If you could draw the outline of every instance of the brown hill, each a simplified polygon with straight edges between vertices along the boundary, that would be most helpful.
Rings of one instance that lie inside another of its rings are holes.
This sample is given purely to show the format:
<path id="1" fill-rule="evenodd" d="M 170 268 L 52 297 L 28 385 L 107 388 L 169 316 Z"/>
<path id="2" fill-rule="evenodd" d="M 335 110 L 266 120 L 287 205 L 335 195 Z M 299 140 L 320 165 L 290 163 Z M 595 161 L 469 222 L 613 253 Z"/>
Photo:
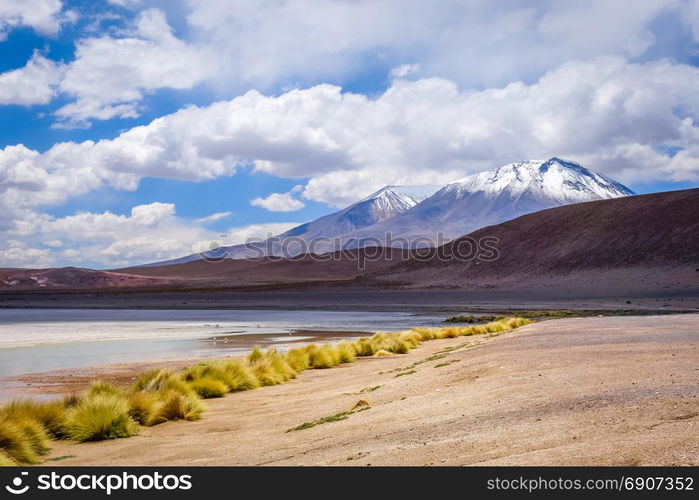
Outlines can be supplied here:
<path id="1" fill-rule="evenodd" d="M 394 265 L 402 260 L 403 251 L 399 249 L 389 249 L 378 247 L 347 250 L 322 255 L 307 254 L 288 259 L 277 257 L 265 257 L 258 260 L 228 259 L 216 262 L 209 262 L 203 260 L 173 265 L 153 267 L 138 267 L 116 270 L 115 272 L 148 277 L 155 277 L 175 280 L 179 283 L 199 286 L 210 285 L 223 286 L 276 285 L 280 284 L 351 280 L 368 272 L 375 273 Z"/>
<path id="2" fill-rule="evenodd" d="M 155 287 L 169 284 L 170 280 L 111 272 L 71 267 L 63 268 L 31 269 L 20 269 L 8 268 L 0 269 L 0 291 L 54 290 L 97 289 L 107 288 L 144 287 Z"/>
<path id="3" fill-rule="evenodd" d="M 584 288 L 665 287 L 699 288 L 699 189 L 686 190 L 597 201 L 564 206 L 529 214 L 498 225 L 486 227 L 436 249 L 432 249 L 419 259 L 412 259 L 366 277 L 368 283 L 415 288 L 443 287 L 448 288 L 519 288 L 566 285 Z M 482 238 L 496 238 L 497 258 L 491 261 L 475 259 L 466 262 L 455 257 L 468 255 L 469 242 L 485 241 Z"/>

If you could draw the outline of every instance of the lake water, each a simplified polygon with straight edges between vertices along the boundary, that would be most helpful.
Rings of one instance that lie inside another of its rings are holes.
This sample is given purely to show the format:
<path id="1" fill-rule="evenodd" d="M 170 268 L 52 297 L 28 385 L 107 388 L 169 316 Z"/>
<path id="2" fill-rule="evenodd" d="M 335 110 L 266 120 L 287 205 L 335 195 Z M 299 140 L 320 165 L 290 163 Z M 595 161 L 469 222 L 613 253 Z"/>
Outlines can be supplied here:
<path id="1" fill-rule="evenodd" d="M 273 346 L 282 349 L 294 342 L 332 341 L 339 338 L 356 337 L 362 332 L 393 331 L 419 326 L 438 326 L 444 317 L 394 312 L 367 312 L 263 310 L 98 310 L 0 309 L 0 377 L 4 377 L 60 369 L 152 360 L 217 357 L 246 352 L 254 345 Z"/>

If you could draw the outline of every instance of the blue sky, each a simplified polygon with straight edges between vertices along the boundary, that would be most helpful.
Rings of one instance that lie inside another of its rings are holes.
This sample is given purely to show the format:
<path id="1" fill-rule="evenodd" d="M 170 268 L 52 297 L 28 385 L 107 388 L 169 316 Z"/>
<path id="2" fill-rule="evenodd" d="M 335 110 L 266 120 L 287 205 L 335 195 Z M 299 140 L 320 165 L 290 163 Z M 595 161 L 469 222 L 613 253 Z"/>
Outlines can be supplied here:
<path id="1" fill-rule="evenodd" d="M 226 243 L 277 232 L 345 206 L 387 184 L 443 183 L 513 161 L 558 156 L 571 159 L 620 181 L 639 193 L 695 187 L 699 178 L 699 69 L 699 1 L 646 0 L 633 2 L 571 1 L 430 2 L 386 0 L 367 2 L 262 0 L 258 2 L 113 0 L 107 1 L 30 0 L 0 4 L 0 267 L 69 265 L 111 267 L 176 257 L 197 251 L 214 239 Z"/>

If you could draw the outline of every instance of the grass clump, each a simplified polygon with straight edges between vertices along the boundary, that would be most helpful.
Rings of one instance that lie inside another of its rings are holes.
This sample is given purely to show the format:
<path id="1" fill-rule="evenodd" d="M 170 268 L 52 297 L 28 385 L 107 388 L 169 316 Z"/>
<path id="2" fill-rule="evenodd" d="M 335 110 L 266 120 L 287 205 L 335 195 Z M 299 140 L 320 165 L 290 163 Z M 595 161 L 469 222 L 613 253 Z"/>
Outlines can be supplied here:
<path id="1" fill-rule="evenodd" d="M 275 350 L 264 352 L 258 347 L 255 347 L 252 352 L 248 355 L 247 360 L 254 376 L 259 380 L 260 384 L 264 386 L 277 385 L 295 377 L 295 373 L 288 364 Z"/>
<path id="2" fill-rule="evenodd" d="M 417 371 L 413 369 L 411 370 L 399 373 L 395 375 L 396 378 L 399 377 L 412 374 L 417 373 Z"/>
<path id="3" fill-rule="evenodd" d="M 0 419 L 0 452 L 4 453 L 8 459 L 18 464 L 33 464 L 38 463 L 39 459 L 32 442 L 31 439 L 16 422 L 12 422 L 6 419 Z"/>
<path id="4" fill-rule="evenodd" d="M 390 334 L 386 333 L 378 333 L 369 338 L 374 346 L 375 353 L 383 350 L 392 353 L 403 354 L 408 352 L 411 348 L 409 343 L 402 337 L 402 332 Z"/>
<path id="5" fill-rule="evenodd" d="M 362 357 L 373 356 L 376 352 L 375 346 L 371 342 L 370 338 L 366 337 L 363 337 L 354 342 L 353 346 L 357 355 Z"/>
<path id="6" fill-rule="evenodd" d="M 132 392 L 127 398 L 129 410 L 128 411 L 130 418 L 141 425 L 149 425 L 155 414 L 159 404 L 159 395 L 155 393 L 143 391 Z"/>
<path id="7" fill-rule="evenodd" d="M 152 417 L 147 425 L 157 425 L 168 421 L 181 420 L 192 421 L 200 419 L 203 408 L 200 401 L 195 394 L 184 394 L 176 390 L 172 390 L 165 394 L 156 409 Z"/>
<path id="8" fill-rule="evenodd" d="M 56 401 L 36 402 L 24 399 L 9 401 L 0 411 L 0 418 L 6 418 L 12 421 L 17 421 L 29 418 L 37 421 L 51 437 L 58 439 L 66 437 L 64 426 L 65 426 L 65 405 L 60 401 Z"/>
<path id="9" fill-rule="evenodd" d="M 339 364 L 339 357 L 333 346 L 327 344 L 320 346 L 313 344 L 306 348 L 309 356 L 309 363 L 311 368 L 316 369 L 324 369 L 331 368 Z"/>
<path id="10" fill-rule="evenodd" d="M 69 410 L 66 415 L 66 428 L 68 436 L 74 440 L 84 442 L 128 437 L 137 434 L 137 425 L 131 418 L 129 414 L 129 406 L 126 398 L 120 395 L 101 393 L 103 394 L 87 394 L 77 405 Z"/>
<path id="11" fill-rule="evenodd" d="M 289 364 L 294 371 L 300 372 L 310 368 L 310 356 L 307 349 L 303 348 L 296 348 L 289 350 L 286 354 L 286 359 Z"/>
<path id="12" fill-rule="evenodd" d="M 340 363 L 349 363 L 355 360 L 356 356 L 356 352 L 353 344 L 345 341 L 336 344 L 335 349 L 337 354 L 337 358 Z"/>
<path id="13" fill-rule="evenodd" d="M 205 376 L 197 379 L 191 382 L 190 385 L 199 397 L 205 399 L 222 397 L 230 391 L 227 385 L 221 381 L 215 378 Z"/>
<path id="14" fill-rule="evenodd" d="M 221 369 L 225 377 L 225 382 L 228 386 L 230 392 L 244 391 L 254 389 L 260 387 L 260 382 L 247 364 L 241 360 L 232 360 L 221 363 Z"/>
<path id="15" fill-rule="evenodd" d="M 16 417 L 11 420 L 8 417 L 4 416 L 0 418 L 0 452 L 4 453 L 8 458 L 17 464 L 34 464 L 40 461 L 40 456 L 46 454 L 48 450 L 49 435 L 40 423 L 33 418 L 26 416 L 20 417 Z"/>
<path id="16" fill-rule="evenodd" d="M 194 393 L 193 389 L 184 381 L 182 377 L 169 370 L 157 369 L 145 373 L 137 379 L 133 386 L 134 390 L 138 391 L 155 392 L 162 392 L 162 393 L 175 391 L 185 395 L 190 395 Z"/>

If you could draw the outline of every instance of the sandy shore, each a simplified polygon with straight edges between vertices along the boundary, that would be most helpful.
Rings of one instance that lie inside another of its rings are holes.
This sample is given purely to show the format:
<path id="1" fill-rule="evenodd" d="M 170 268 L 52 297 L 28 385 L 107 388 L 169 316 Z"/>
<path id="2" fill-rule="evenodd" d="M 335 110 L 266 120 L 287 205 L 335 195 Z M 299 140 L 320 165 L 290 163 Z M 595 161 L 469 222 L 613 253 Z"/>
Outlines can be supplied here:
<path id="1" fill-rule="evenodd" d="M 429 341 L 407 355 L 365 359 L 329 370 L 310 370 L 286 384 L 207 401 L 204 419 L 197 422 L 174 422 L 143 430 L 138 437 L 92 444 L 56 443 L 50 457 L 66 457 L 52 464 L 127 465 L 296 465 L 300 464 L 355 465 L 577 464 L 602 465 L 699 465 L 699 315 L 585 318 L 548 321 L 530 325 L 470 348 L 463 343 L 481 342 L 477 337 Z M 341 420 L 290 433 L 285 431 L 300 424 L 349 409 L 362 398 L 372 407 Z M 395 371 L 462 344 L 441 359 L 423 362 L 413 367 L 414 373 Z"/>

